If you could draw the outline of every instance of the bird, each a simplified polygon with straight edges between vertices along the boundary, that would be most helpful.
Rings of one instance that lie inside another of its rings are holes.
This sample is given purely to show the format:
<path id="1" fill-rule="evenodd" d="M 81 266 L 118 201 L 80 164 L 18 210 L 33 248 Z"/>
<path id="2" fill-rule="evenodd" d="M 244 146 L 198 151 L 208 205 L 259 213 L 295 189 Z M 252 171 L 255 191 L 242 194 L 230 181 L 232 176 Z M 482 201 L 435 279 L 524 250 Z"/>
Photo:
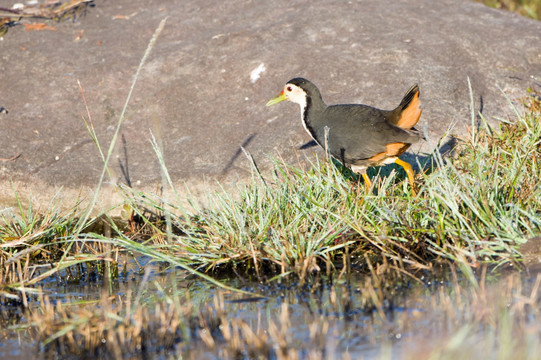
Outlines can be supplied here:
<path id="1" fill-rule="evenodd" d="M 371 190 L 372 183 L 366 172 L 369 167 L 395 163 L 401 166 L 407 174 L 413 196 L 416 196 L 414 184 L 414 175 L 411 165 L 407 162 L 399 158 L 411 145 L 424 138 L 419 130 L 414 128 L 420 118 L 422 111 L 420 107 L 420 90 L 417 84 L 413 85 L 407 92 L 398 106 L 392 110 L 382 110 L 371 106 L 359 104 L 350 104 L 326 105 L 318 88 L 310 81 L 301 77 L 290 79 L 278 95 L 267 102 L 266 106 L 270 106 L 287 100 L 300 105 L 301 119 L 304 128 L 316 143 L 322 147 L 333 157 L 356 173 L 363 177 L 367 192 Z"/>

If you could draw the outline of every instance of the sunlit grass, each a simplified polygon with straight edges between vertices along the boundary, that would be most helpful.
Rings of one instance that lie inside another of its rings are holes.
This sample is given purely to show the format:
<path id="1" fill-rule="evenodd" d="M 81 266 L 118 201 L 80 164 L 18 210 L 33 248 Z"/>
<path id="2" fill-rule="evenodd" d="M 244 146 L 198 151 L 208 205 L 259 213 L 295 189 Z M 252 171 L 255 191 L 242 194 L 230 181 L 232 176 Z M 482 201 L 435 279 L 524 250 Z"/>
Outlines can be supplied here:
<path id="1" fill-rule="evenodd" d="M 343 268 L 345 255 L 351 265 L 366 269 L 368 257 L 379 263 L 384 257 L 403 268 L 429 268 L 435 259 L 445 259 L 474 265 L 487 262 L 499 265 L 515 264 L 521 260 L 516 247 L 540 232 L 541 189 L 538 182 L 541 132 L 539 102 L 534 97 L 514 123 L 500 123 L 497 128 L 491 128 L 482 120 L 480 129 L 474 129 L 468 138 L 458 140 L 453 157 L 444 158 L 437 150 L 429 156 L 417 178 L 420 185 L 418 197 L 412 196 L 401 174 L 392 171 L 388 177 L 380 177 L 372 194 L 366 194 L 348 171 L 325 159 L 317 160 L 302 169 L 277 159 L 274 164 L 274 171 L 263 175 L 254 167 L 252 181 L 232 191 L 221 190 L 209 196 L 210 206 L 198 209 L 196 201 L 192 201 L 192 210 L 188 211 L 180 204 L 147 194 L 126 193 L 127 203 L 143 217 L 143 209 L 149 209 L 170 220 L 177 234 L 167 233 L 164 226 L 154 226 L 156 245 L 147 245 L 171 253 L 177 258 L 201 269 L 215 273 L 233 271 L 242 276 L 249 274 L 260 279 L 267 279 L 277 275 L 293 274 L 301 279 L 312 273 L 339 273 Z M 167 173 L 166 164 L 162 163 L 163 171 Z"/>
<path id="2" fill-rule="evenodd" d="M 274 163 L 274 171 L 262 174 L 254 167 L 252 180 L 232 190 L 222 189 L 208 195 L 207 207 L 201 207 L 195 199 L 181 199 L 169 178 L 166 164 L 161 161 L 163 171 L 175 200 L 166 200 L 154 194 L 144 194 L 129 188 L 118 188 L 125 200 L 121 206 L 130 213 L 131 231 L 110 220 L 109 234 L 84 232 L 79 235 L 81 222 L 76 208 L 62 217 L 53 211 L 37 217 L 34 209 L 24 210 L 22 204 L 17 211 L 4 212 L 2 253 L 4 265 L 31 253 L 30 262 L 45 244 L 61 244 L 56 253 L 48 251 L 48 258 L 51 263 L 58 261 L 57 270 L 63 268 L 61 247 L 73 244 L 100 244 L 103 254 L 94 250 L 93 255 L 108 259 L 106 251 L 129 251 L 175 267 L 181 267 L 219 285 L 212 277 L 231 274 L 243 278 L 269 280 L 292 276 L 304 283 L 316 276 L 339 277 L 352 270 L 365 271 L 378 264 L 388 263 L 400 271 L 413 274 L 418 269 L 430 269 L 436 262 L 449 260 L 463 266 L 465 273 L 482 263 L 518 265 L 522 259 L 517 247 L 541 232 L 541 189 L 538 182 L 541 134 L 539 101 L 533 96 L 518 113 L 516 121 L 491 128 L 481 118 L 481 126 L 464 139 L 459 139 L 453 156 L 443 157 L 437 150 L 427 156 L 417 177 L 419 196 L 413 197 L 402 173 L 393 170 L 386 176 L 378 176 L 372 193 L 365 195 L 364 188 L 348 170 L 327 159 L 316 159 L 303 167 L 288 164 L 278 158 Z M 79 246 L 69 253 L 75 255 L 90 249 Z M 11 279 L 17 279 L 15 268 L 11 266 Z M 162 159 L 157 146 L 158 158 Z"/>
<path id="3" fill-rule="evenodd" d="M 475 0 L 483 3 L 488 6 L 496 8 L 506 9 L 507 10 L 516 12 L 520 14 L 537 20 L 541 19 L 541 0 Z"/>
<path id="4" fill-rule="evenodd" d="M 289 164 L 281 159 L 275 159 L 273 171 L 260 173 L 248 153 L 247 162 L 253 165 L 251 181 L 234 189 L 224 188 L 209 193 L 206 207 L 199 206 L 197 199 L 180 197 L 168 172 L 159 139 L 151 142 L 162 170 L 163 183 L 171 197 L 166 198 L 119 186 L 116 190 L 123 195 L 124 202 L 116 206 L 123 209 L 132 231 L 110 219 L 106 233 L 89 227 L 98 217 L 91 216 L 102 183 L 107 175 L 109 162 L 123 118 L 119 118 L 114 137 L 107 150 L 102 149 L 89 113 L 85 123 L 104 163 L 102 174 L 89 207 L 81 209 L 76 205 L 68 213 L 60 214 L 52 202 L 50 209 L 37 211 L 21 199 L 17 208 L 3 210 L 0 228 L 1 292 L 8 286 L 23 288 L 59 271 L 74 262 L 110 259 L 110 251 L 136 253 L 178 267 L 218 284 L 214 277 L 227 274 L 261 280 L 274 280 L 291 276 L 303 284 L 315 275 L 332 278 L 353 270 L 367 271 L 371 266 L 388 263 L 405 273 L 430 268 L 439 261 L 450 260 L 462 265 L 467 273 L 468 266 L 484 263 L 516 265 L 522 260 L 517 247 L 540 233 L 540 208 L 541 190 L 538 182 L 540 151 L 540 109 L 538 96 L 528 100 L 512 123 L 501 123 L 491 129 L 481 116 L 479 128 L 473 120 L 471 134 L 458 140 L 452 157 L 441 155 L 437 149 L 424 155 L 417 178 L 419 194 L 413 197 L 400 169 L 385 169 L 386 176 L 376 176 L 373 191 L 368 195 L 351 172 L 326 158 L 314 158 L 310 164 Z M 165 19 L 157 29 L 141 61 L 123 110 L 124 115 L 140 71 L 165 23 Z M 52 268 L 45 272 L 32 270 L 46 260 Z M 108 213 L 100 213 L 100 218 L 107 219 Z M 479 116 L 472 112 L 472 120 Z"/>
<path id="5" fill-rule="evenodd" d="M 506 286 L 488 289 L 487 272 L 496 268 L 521 263 L 520 245 L 541 233 L 541 189 L 539 181 L 541 153 L 541 103 L 535 94 L 523 104 L 512 122 L 501 122 L 492 127 L 473 111 L 471 134 L 457 140 L 451 156 L 438 151 L 422 155 L 417 177 L 418 195 L 413 197 L 402 170 L 390 166 L 374 177 L 374 189 L 369 195 L 351 172 L 327 158 L 315 158 L 309 163 L 293 165 L 275 158 L 272 171 L 260 172 L 248 153 L 247 160 L 253 167 L 251 180 L 236 187 L 209 191 L 204 208 L 194 197 L 182 198 L 168 172 L 159 141 L 152 140 L 169 198 L 118 186 L 124 201 L 118 205 L 129 224 L 110 218 L 107 212 L 94 216 L 91 207 L 60 212 L 54 199 L 49 208 L 35 210 L 31 202 L 20 199 L 17 207 L 3 210 L 0 225 L 0 299 L 25 305 L 27 325 L 45 353 L 54 356 L 145 357 L 148 351 L 194 359 L 210 352 L 221 358 L 328 358 L 330 354 L 356 354 L 349 343 L 382 344 L 381 359 L 398 352 L 405 358 L 454 358 L 476 354 L 475 345 L 480 344 L 495 358 L 508 358 L 510 354 L 533 359 L 538 352 L 539 277 L 531 288 L 524 289 L 517 273 L 510 276 Z M 166 266 L 222 288 L 212 300 L 195 301 L 190 288 L 177 292 L 177 280 L 160 289 L 159 300 L 147 298 L 143 285 L 134 294 L 116 294 L 111 283 L 118 274 L 118 253 L 141 257 Z M 99 305 L 50 302 L 36 286 L 42 280 L 55 275 L 61 282 L 94 266 L 104 284 Z M 265 326 L 231 316 L 225 298 L 250 302 L 274 295 L 256 286 L 238 290 L 222 278 L 235 278 L 248 285 L 267 283 L 280 289 L 284 302 L 279 312 L 267 308 Z M 398 292 L 409 290 L 428 276 L 434 276 L 443 265 L 447 269 L 437 294 L 421 286 L 415 304 L 401 304 L 406 298 Z M 300 341 L 290 333 L 297 330 L 288 307 L 299 291 L 308 291 L 300 303 L 310 309 L 304 321 L 306 336 Z M 87 126 L 104 162 L 102 176 L 91 204 L 95 204 L 115 141 L 103 152 L 89 117 Z M 403 347 L 416 333 L 428 339 L 437 334 L 418 355 L 419 343 L 407 353 Z M 163 21 L 140 63 L 140 69 L 162 27 Z M 294 285 L 292 294 L 285 294 L 281 284 Z M 363 279 L 350 286 L 352 277 Z M 423 318 L 424 311 L 431 311 L 428 319 Z"/>

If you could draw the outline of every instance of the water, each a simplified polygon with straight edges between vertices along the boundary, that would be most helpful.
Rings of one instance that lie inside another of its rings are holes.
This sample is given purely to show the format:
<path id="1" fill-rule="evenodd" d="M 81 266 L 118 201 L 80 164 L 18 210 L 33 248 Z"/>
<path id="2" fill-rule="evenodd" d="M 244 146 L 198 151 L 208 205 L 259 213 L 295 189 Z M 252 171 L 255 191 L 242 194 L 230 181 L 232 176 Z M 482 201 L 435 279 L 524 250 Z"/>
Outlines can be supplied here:
<path id="1" fill-rule="evenodd" d="M 533 267 L 531 271 L 503 273 L 479 269 L 475 281 L 466 279 L 457 270 L 443 269 L 437 273 L 420 273 L 402 276 L 390 271 L 385 274 L 360 274 L 332 282 L 325 280 L 315 281 L 309 286 L 300 287 L 293 282 L 262 284 L 253 282 L 247 283 L 235 278 L 226 281 L 228 285 L 265 296 L 261 298 L 223 290 L 178 270 L 161 271 L 160 265 L 145 264 L 145 259 L 138 259 L 147 273 L 141 275 L 139 266 L 128 262 L 126 274 L 112 284 L 113 308 L 125 303 L 127 298 L 136 299 L 152 313 L 158 303 L 163 308 L 176 299 L 182 307 L 193 303 L 193 320 L 198 324 L 189 331 L 192 341 L 182 341 L 181 330 L 173 338 L 177 342 L 173 346 L 165 345 L 155 338 L 146 353 L 131 353 L 130 358 L 165 358 L 181 356 L 188 359 L 253 358 L 314 358 L 391 359 L 445 358 L 445 354 L 461 357 L 497 358 L 508 352 L 512 355 L 520 345 L 525 358 L 537 354 L 541 332 L 538 273 Z M 13 328 L 28 322 L 20 306 L 2 306 L 0 358 L 20 359 L 45 358 L 34 332 Z M 110 291 L 99 280 L 68 284 L 58 279 L 50 279 L 39 284 L 53 302 L 69 303 L 75 310 L 77 302 L 91 302 L 86 307 L 103 307 L 100 299 Z M 516 343 L 506 344 L 498 337 L 507 333 Z M 31 308 L 39 306 L 39 301 L 30 299 Z M 201 327 L 200 321 L 208 323 Z"/>

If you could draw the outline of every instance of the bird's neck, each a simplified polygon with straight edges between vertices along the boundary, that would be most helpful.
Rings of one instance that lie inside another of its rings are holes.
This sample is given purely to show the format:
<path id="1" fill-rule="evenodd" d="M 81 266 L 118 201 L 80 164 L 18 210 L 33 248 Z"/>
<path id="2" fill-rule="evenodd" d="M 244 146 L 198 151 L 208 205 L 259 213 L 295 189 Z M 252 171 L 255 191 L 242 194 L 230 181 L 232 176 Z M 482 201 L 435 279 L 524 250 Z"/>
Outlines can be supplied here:
<path id="1" fill-rule="evenodd" d="M 315 141 L 319 143 L 318 139 L 316 138 L 316 134 L 313 123 L 315 118 L 316 120 L 319 114 L 323 112 L 327 106 L 323 101 L 320 94 L 313 96 L 309 96 L 305 97 L 305 101 L 300 103 L 301 117 L 302 123 L 304 128 Z"/>

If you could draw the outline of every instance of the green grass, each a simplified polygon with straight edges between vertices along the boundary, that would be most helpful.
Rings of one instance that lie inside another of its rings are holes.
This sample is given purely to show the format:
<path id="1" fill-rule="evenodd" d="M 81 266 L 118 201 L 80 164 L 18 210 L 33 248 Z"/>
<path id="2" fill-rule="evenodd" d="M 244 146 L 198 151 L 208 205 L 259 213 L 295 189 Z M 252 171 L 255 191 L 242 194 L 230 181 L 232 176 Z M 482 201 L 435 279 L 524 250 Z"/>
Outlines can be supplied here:
<path id="1" fill-rule="evenodd" d="M 223 189 L 209 195 L 207 207 L 202 209 L 194 199 L 177 198 L 171 203 L 153 194 L 144 194 L 129 188 L 121 188 L 125 201 L 120 206 L 132 213 L 133 232 L 127 232 L 111 220 L 111 234 L 82 232 L 77 208 L 65 215 L 52 211 L 38 217 L 32 208 L 25 211 L 20 204 L 17 214 L 5 212 L 1 229 L 3 243 L 2 254 L 4 264 L 31 252 L 27 265 L 31 265 L 37 250 L 29 246 L 58 244 L 69 249 L 75 243 L 100 245 L 102 249 L 135 252 L 174 266 L 180 266 L 212 282 L 214 276 L 231 275 L 261 280 L 292 276 L 304 283 L 315 275 L 338 276 L 354 270 L 365 271 L 377 264 L 389 263 L 404 272 L 430 268 L 439 261 L 450 261 L 464 265 L 465 273 L 482 263 L 518 265 L 522 259 L 517 247 L 541 232 L 541 191 L 538 178 L 540 172 L 541 114 L 539 101 L 532 97 L 513 123 L 501 123 L 494 130 L 485 124 L 464 140 L 459 139 L 452 156 L 443 157 L 436 151 L 429 155 L 417 177 L 418 195 L 413 197 L 401 170 L 395 168 L 386 176 L 377 176 L 372 194 L 364 194 L 364 188 L 348 170 L 327 159 L 316 159 L 303 167 L 275 160 L 274 170 L 263 175 L 254 167 L 252 180 L 232 191 Z M 56 252 L 48 251 L 48 260 L 65 269 L 66 249 L 57 248 Z M 162 163 L 165 183 L 172 184 L 157 146 L 158 157 Z M 86 248 L 80 246 L 70 252 L 69 261 Z"/>
<path id="2" fill-rule="evenodd" d="M 92 263 L 96 264 L 102 261 L 100 256 L 104 251 L 104 247 L 94 244 L 86 244 L 78 240 L 78 219 L 80 212 L 78 204 L 67 210 L 60 210 L 60 202 L 54 197 L 45 210 L 34 209 L 31 202 L 25 203 L 17 196 L 17 207 L 3 209 L 0 214 L 0 306 L 5 298 L 17 302 L 21 301 L 27 306 L 27 293 L 32 293 L 36 290 L 26 287 L 34 284 L 43 279 L 60 273 L 64 269 L 71 266 L 80 267 L 87 263 Z M 87 226 L 92 225 L 97 219 L 92 218 L 87 221 Z M 65 259 L 61 264 L 58 259 Z"/>
<path id="3" fill-rule="evenodd" d="M 316 158 L 309 164 L 293 165 L 277 158 L 272 171 L 260 173 L 248 153 L 247 161 L 254 165 L 251 180 L 235 189 L 222 189 L 208 196 L 208 207 L 202 208 L 194 198 L 181 198 L 168 173 L 160 145 L 162 141 L 152 138 L 152 143 L 162 170 L 164 189 L 173 196 L 167 199 L 123 187 L 118 188 L 125 198 L 121 205 L 133 231 L 128 231 L 113 221 L 109 221 L 108 232 L 91 232 L 89 226 L 101 216 L 107 219 L 107 213 L 90 216 L 102 183 L 107 175 L 109 161 L 126 108 L 142 67 L 164 25 L 165 19 L 158 27 L 146 50 L 132 84 L 113 139 L 107 151 L 102 149 L 89 114 L 85 123 L 104 163 L 101 178 L 89 207 L 81 210 L 76 206 L 66 214 L 60 215 L 54 206 L 38 215 L 29 204 L 20 203 L 18 208 L 4 211 L 0 229 L 0 274 L 3 286 L 23 288 L 72 264 L 99 259 L 116 265 L 109 255 L 111 251 L 137 253 L 188 271 L 218 285 L 215 276 L 230 275 L 260 280 L 272 280 L 291 276 L 303 283 L 321 275 L 332 277 L 355 271 L 367 271 L 374 266 L 389 264 L 400 271 L 413 274 L 417 269 L 431 269 L 437 261 L 449 261 L 462 265 L 466 274 L 471 274 L 471 267 L 487 262 L 498 266 L 519 264 L 521 256 L 517 249 L 530 238 L 541 233 L 541 190 L 538 180 L 540 158 L 541 110 L 538 96 L 533 96 L 525 102 L 512 123 L 501 122 L 496 128 L 490 128 L 481 116 L 480 128 L 476 128 L 477 115 L 472 110 L 472 130 L 468 137 L 458 140 L 451 156 L 443 156 L 437 150 L 425 156 L 417 177 L 418 195 L 412 196 L 402 170 L 389 166 L 382 170 L 387 175 L 375 176 L 373 191 L 368 195 L 352 173 L 335 162 Z M 44 259 L 34 255 L 39 249 L 57 245 L 54 251 L 48 248 L 46 260 L 52 267 L 48 272 L 33 271 Z M 22 271 L 30 278 L 19 276 Z"/>
<path id="4" fill-rule="evenodd" d="M 500 8 L 516 12 L 520 14 L 537 20 L 541 19 L 541 0 L 475 0 L 481 2 L 488 6 L 496 8 Z"/>
<path id="5" fill-rule="evenodd" d="M 169 203 L 155 195 L 131 193 L 126 198 L 131 207 L 143 217 L 145 208 L 170 220 L 178 235 L 165 232 L 166 227 L 147 223 L 154 228 L 154 242 L 147 243 L 151 250 L 174 254 L 175 258 L 198 268 L 216 273 L 233 270 L 242 275 L 251 274 L 262 280 L 278 275 L 294 274 L 301 279 L 314 272 L 333 273 L 341 271 L 346 249 L 350 263 L 360 269 L 368 267 L 367 254 L 377 263 L 385 258 L 398 264 L 415 268 L 429 268 L 436 258 L 471 264 L 489 262 L 497 265 L 516 264 L 521 258 L 516 247 L 541 232 L 541 189 L 538 182 L 541 133 L 539 102 L 533 99 L 524 108 L 525 113 L 512 124 L 502 123 L 494 130 L 484 123 L 484 128 L 475 130 L 467 140 L 459 140 L 453 157 L 444 158 L 437 151 L 430 155 L 423 172 L 418 175 L 419 193 L 417 197 L 412 196 L 402 173 L 391 172 L 389 176 L 378 178 L 373 194 L 365 195 L 363 187 L 350 179 L 352 174 L 328 160 L 317 160 L 302 169 L 279 160 L 275 161 L 274 171 L 264 176 L 254 168 L 251 182 L 232 191 L 221 190 L 209 197 L 210 206 L 204 210 L 191 201 L 193 210 L 189 212 L 179 203 Z"/>
<path id="6" fill-rule="evenodd" d="M 354 174 L 326 158 L 295 166 L 277 158 L 272 171 L 261 173 L 254 164 L 251 180 L 235 189 L 221 189 L 209 195 L 204 208 L 194 198 L 181 198 L 169 175 L 158 139 L 152 142 L 162 169 L 163 183 L 171 197 L 167 199 L 119 186 L 125 200 L 117 206 L 123 210 L 129 226 L 108 218 L 108 213 L 91 216 L 92 207 L 61 211 L 53 198 L 49 208 L 38 211 L 21 199 L 17 207 L 3 210 L 0 225 L 0 299 L 20 301 L 31 311 L 26 316 L 36 332 L 35 338 L 54 354 L 105 353 L 112 357 L 131 356 L 146 345 L 168 351 L 181 342 L 199 341 L 209 349 L 234 357 L 247 353 L 254 357 L 272 354 L 284 359 L 298 356 L 298 344 L 289 342 L 289 309 L 284 305 L 278 319 L 268 316 L 268 331 L 238 319 L 228 320 L 223 297 L 217 296 L 213 304 L 191 305 L 190 291 L 180 296 L 165 294 L 166 301 L 148 305 L 142 285 L 133 301 L 129 294 L 113 301 L 111 282 L 118 272 L 117 252 L 148 257 L 156 262 L 183 269 L 212 284 L 225 288 L 232 294 L 229 284 L 216 278 L 231 277 L 275 283 L 281 280 L 293 280 L 296 285 L 310 284 L 317 290 L 322 277 L 333 280 L 326 284 L 337 284 L 323 303 L 320 298 L 310 299 L 311 314 L 337 314 L 344 318 L 353 301 L 359 301 L 362 316 L 374 319 L 368 329 L 377 328 L 361 336 L 372 339 L 393 351 L 393 344 L 388 339 L 430 322 L 427 335 L 446 332 L 428 344 L 424 359 L 475 353 L 477 343 L 493 350 L 494 357 L 518 354 L 529 359 L 540 348 L 531 335 L 531 307 L 538 304 L 539 280 L 528 293 L 517 279 L 509 282 L 504 292 L 498 286 L 487 295 L 486 270 L 511 265 L 520 266 L 519 246 L 541 232 L 541 187 L 539 181 L 541 154 L 541 103 L 536 93 L 523 104 L 512 123 L 502 122 L 491 129 L 481 116 L 480 128 L 476 128 L 477 114 L 472 112 L 472 130 L 469 136 L 457 140 L 452 154 L 426 153 L 417 176 L 418 195 L 414 197 L 401 169 L 390 166 L 382 170 L 379 177 L 373 170 L 374 188 L 368 196 Z M 98 307 L 64 307 L 32 294 L 42 308 L 32 308 L 27 299 L 29 293 L 43 294 L 34 286 L 47 276 L 65 276 L 74 266 L 100 266 L 99 275 L 110 284 Z M 383 331 L 389 326 L 387 315 L 395 290 L 436 269 L 438 264 L 448 264 L 453 278 L 434 298 L 434 318 L 417 322 L 409 314 L 397 323 L 395 333 Z M 328 317 L 307 318 L 312 342 L 303 349 L 315 358 L 325 357 L 330 336 Z M 89 117 L 87 125 L 91 135 L 105 164 L 96 194 L 108 171 L 108 163 L 115 141 L 103 152 Z M 353 296 L 339 279 L 363 273 L 365 281 Z M 140 69 L 163 25 L 162 21 L 141 62 Z M 105 220 L 105 226 L 99 231 L 89 226 Z M 457 285 L 460 277 L 472 286 Z M 220 350 L 219 341 L 226 343 L 226 350 Z M 355 341 L 358 329 L 351 329 Z M 254 163 L 248 153 L 247 162 Z"/>

